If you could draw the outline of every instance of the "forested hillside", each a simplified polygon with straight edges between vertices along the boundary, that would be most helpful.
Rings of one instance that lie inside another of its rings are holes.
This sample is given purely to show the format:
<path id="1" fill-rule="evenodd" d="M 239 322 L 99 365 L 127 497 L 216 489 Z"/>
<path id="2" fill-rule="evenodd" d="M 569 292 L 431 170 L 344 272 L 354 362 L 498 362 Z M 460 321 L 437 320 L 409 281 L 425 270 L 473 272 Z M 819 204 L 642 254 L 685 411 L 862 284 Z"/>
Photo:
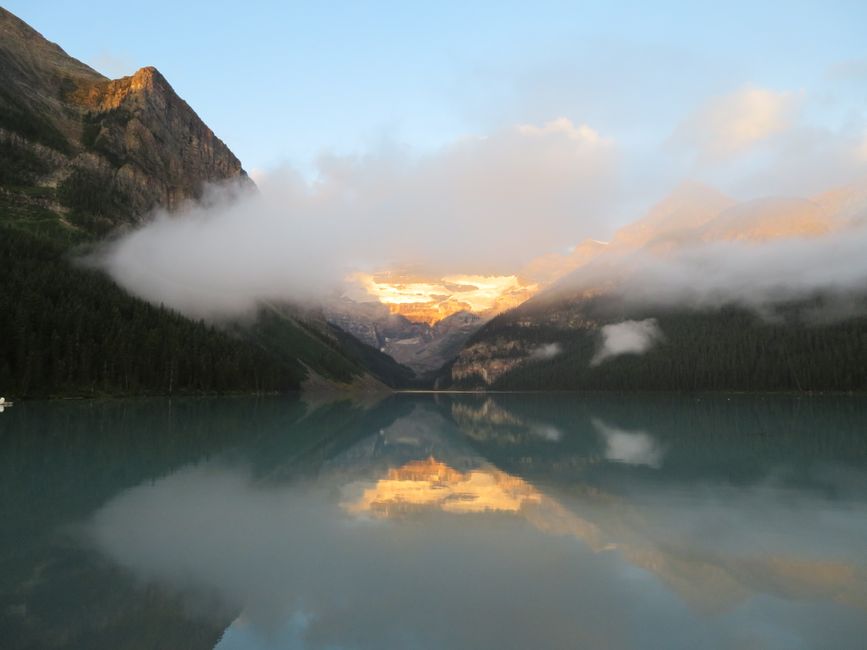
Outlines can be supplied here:
<path id="1" fill-rule="evenodd" d="M 10 227 L 0 227 L 0 268 L 4 274 L 0 298 L 0 386 L 10 395 L 91 395 L 121 393 L 174 393 L 252 390 L 271 391 L 297 387 L 304 375 L 299 367 L 277 361 L 255 345 L 131 297 L 101 273 L 71 263 L 62 246 Z"/>
<path id="2" fill-rule="evenodd" d="M 517 312 L 504 314 L 492 321 L 470 341 L 460 357 L 441 372 L 439 387 L 511 390 L 574 390 L 785 391 L 867 391 L 867 317 L 856 317 L 834 322 L 816 322 L 809 317 L 815 305 L 797 304 L 772 319 L 764 318 L 752 311 L 732 306 L 701 311 L 660 309 L 622 314 L 615 319 L 608 315 L 608 323 L 627 318 L 655 318 L 663 339 L 643 354 L 622 354 L 595 365 L 591 363 L 601 344 L 600 325 L 604 324 L 591 301 L 580 308 L 590 317 L 587 325 L 573 328 Z M 557 348 L 550 358 L 533 357 L 532 351 L 555 343 Z M 562 306 L 547 315 L 566 312 L 567 306 Z"/>

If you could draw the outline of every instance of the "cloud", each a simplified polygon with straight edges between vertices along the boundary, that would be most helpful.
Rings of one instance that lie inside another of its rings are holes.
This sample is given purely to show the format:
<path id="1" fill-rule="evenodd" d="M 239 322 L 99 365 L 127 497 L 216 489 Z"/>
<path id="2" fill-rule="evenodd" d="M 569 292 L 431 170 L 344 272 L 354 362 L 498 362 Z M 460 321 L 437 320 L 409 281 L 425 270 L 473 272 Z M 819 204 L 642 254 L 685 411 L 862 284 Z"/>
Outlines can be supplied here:
<path id="1" fill-rule="evenodd" d="M 746 86 L 733 93 L 711 100 L 680 124 L 673 136 L 674 141 L 694 149 L 700 158 L 711 159 L 724 158 L 743 151 L 754 145 L 788 129 L 794 122 L 799 102 L 799 95 L 791 92 L 782 92 L 751 86 Z"/>
<path id="2" fill-rule="evenodd" d="M 665 453 L 661 445 L 650 435 L 643 431 L 630 431 L 611 426 L 598 419 L 593 418 L 592 423 L 606 445 L 604 455 L 606 459 L 613 461 L 631 465 L 642 465 L 657 468 L 661 467 Z"/>
<path id="3" fill-rule="evenodd" d="M 717 177 L 732 187 L 735 192 L 743 196 L 795 195 L 800 196 L 816 194 L 835 186 L 862 182 L 867 170 L 867 158 L 863 155 L 865 125 L 857 122 L 834 128 L 818 125 L 800 124 L 769 140 L 756 150 L 718 171 Z"/>
<path id="4" fill-rule="evenodd" d="M 629 303 L 684 306 L 698 309 L 730 304 L 744 306 L 770 316 L 778 306 L 822 295 L 825 301 L 816 305 L 815 317 L 830 320 L 864 311 L 863 289 L 867 284 L 867 223 L 817 237 L 798 237 L 756 243 L 737 240 L 696 244 L 667 256 L 659 256 L 643 250 L 632 262 L 622 281 L 620 290 Z"/>
<path id="5" fill-rule="evenodd" d="M 531 360 L 548 360 L 553 358 L 562 353 L 562 346 L 557 342 L 553 343 L 543 344 L 537 347 L 531 352 L 530 357 Z"/>
<path id="6" fill-rule="evenodd" d="M 643 233 L 641 238 L 620 237 L 548 291 L 553 295 L 601 291 L 621 299 L 632 315 L 649 307 L 705 309 L 728 305 L 746 307 L 765 317 L 778 318 L 787 304 L 813 305 L 797 315 L 805 320 L 827 322 L 864 313 L 867 303 L 864 297 L 867 276 L 867 179 L 806 199 L 765 199 L 717 206 L 717 215 L 702 211 L 702 204 L 713 205 L 714 193 L 704 190 L 691 193 L 685 214 L 701 218 L 669 219 L 666 211 L 654 207 L 647 216 L 623 230 Z M 607 344 L 603 344 L 593 363 L 599 363 L 609 356 Z M 671 204 L 669 199 L 658 204 L 663 208 Z"/>
<path id="7" fill-rule="evenodd" d="M 518 305 L 534 294 L 539 289 L 537 284 L 523 281 L 515 275 L 503 276 L 453 275 L 444 277 L 437 280 L 406 277 L 398 273 L 389 272 L 380 275 L 357 273 L 353 277 L 362 291 L 360 295 L 356 294 L 348 296 L 360 300 L 377 299 L 384 304 L 390 305 L 399 312 L 403 314 L 403 307 L 407 305 L 411 308 L 426 307 L 440 318 L 464 309 L 480 314 L 487 312 L 498 312 Z"/>
<path id="8" fill-rule="evenodd" d="M 603 226 L 603 216 L 615 198 L 618 169 L 617 147 L 586 126 L 560 119 L 539 127 L 525 126 L 501 130 L 487 137 L 465 138 L 433 154 L 415 157 L 395 149 L 364 157 L 323 156 L 319 162 L 319 177 L 311 183 L 287 169 L 261 177 L 260 192 L 228 198 L 214 191 L 205 207 L 192 205 L 174 216 L 159 212 L 146 226 L 117 240 L 104 251 L 101 263 L 123 287 L 148 300 L 160 302 L 195 316 L 237 315 L 266 300 L 307 300 L 334 290 L 352 272 L 404 267 L 421 268 L 433 274 L 510 275 L 525 262 L 568 241 L 577 241 Z"/>
<path id="9" fill-rule="evenodd" d="M 809 91 L 780 91 L 747 86 L 729 95 L 712 99 L 679 124 L 667 141 L 666 153 L 675 155 L 655 173 L 665 176 L 666 170 L 672 181 L 685 174 L 722 188 L 734 196 L 754 198 L 766 196 L 804 195 L 815 194 L 836 186 L 856 182 L 867 173 L 867 161 L 862 152 L 867 125 L 863 112 L 854 107 L 850 92 L 835 90 L 828 82 Z M 653 159 L 660 160 L 660 152 L 653 152 Z"/>
<path id="10" fill-rule="evenodd" d="M 598 133 L 586 124 L 582 124 L 576 127 L 569 119 L 561 117 L 551 121 L 541 126 L 527 124 L 518 126 L 518 132 L 524 135 L 531 136 L 537 136 L 564 135 L 574 141 L 592 145 L 597 145 L 603 143 L 603 140 Z"/>
<path id="11" fill-rule="evenodd" d="M 681 123 L 671 139 L 690 154 L 677 160 L 656 149 L 626 160 L 620 145 L 586 124 L 564 118 L 502 129 L 483 137 L 464 137 L 437 151 L 418 156 L 392 145 L 365 156 L 323 155 L 318 162 L 318 176 L 312 181 L 287 168 L 257 174 L 260 193 L 235 197 L 214 189 L 204 206 L 190 206 L 179 214 L 157 213 L 147 225 L 112 242 L 98 260 L 125 289 L 152 302 L 165 304 L 194 317 L 218 318 L 245 315 L 264 302 L 314 302 L 347 290 L 346 278 L 356 277 L 353 299 L 383 298 L 428 308 L 432 319 L 464 308 L 493 313 L 516 305 L 537 291 L 532 278 L 551 280 L 552 269 L 577 267 L 602 257 L 601 264 L 583 270 L 617 282 L 637 300 L 659 297 L 658 302 L 716 303 L 723 299 L 755 304 L 757 292 L 773 298 L 776 285 L 784 287 L 779 296 L 802 295 L 800 275 L 787 261 L 765 274 L 763 261 L 743 246 L 691 242 L 666 259 L 651 255 L 620 260 L 616 244 L 603 254 L 589 240 L 609 236 L 649 188 L 687 176 L 723 187 L 731 196 L 800 196 L 845 183 L 860 185 L 867 174 L 867 132 L 860 116 L 836 125 L 810 123 L 816 98 L 803 93 L 746 86 L 734 93 L 713 99 Z M 828 247 L 856 255 L 849 245 L 815 241 L 802 251 L 816 268 L 823 268 Z M 840 281 L 849 288 L 861 277 L 840 269 Z M 739 269 L 760 274 L 758 291 Z M 551 254 L 585 241 L 569 256 Z M 772 248 L 796 244 L 773 244 L 767 261 L 783 257 Z M 378 282 L 399 275 L 407 282 Z M 635 269 L 649 269 L 645 278 Z"/>
<path id="12" fill-rule="evenodd" d="M 591 365 L 596 366 L 611 358 L 625 354 L 643 354 L 663 339 L 662 333 L 658 326 L 656 319 L 651 318 L 640 321 L 630 320 L 603 326 L 600 330 L 602 345 L 591 360 Z"/>

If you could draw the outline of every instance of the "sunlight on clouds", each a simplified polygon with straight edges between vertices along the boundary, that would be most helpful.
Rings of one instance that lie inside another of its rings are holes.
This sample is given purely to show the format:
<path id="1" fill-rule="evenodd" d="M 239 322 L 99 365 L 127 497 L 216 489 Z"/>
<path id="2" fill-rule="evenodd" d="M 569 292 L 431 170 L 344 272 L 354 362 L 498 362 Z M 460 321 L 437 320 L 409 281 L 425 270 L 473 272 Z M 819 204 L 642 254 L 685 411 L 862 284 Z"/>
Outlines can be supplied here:
<path id="1" fill-rule="evenodd" d="M 484 315 L 492 315 L 518 305 L 538 291 L 538 285 L 525 283 L 515 276 L 452 275 L 432 280 L 410 278 L 394 274 L 383 274 L 375 275 L 359 273 L 351 276 L 350 280 L 361 285 L 368 295 L 388 306 L 392 313 L 402 314 L 411 320 L 433 323 L 459 311 L 469 311 Z"/>
<path id="2" fill-rule="evenodd" d="M 253 175 L 260 191 L 186 207 L 171 215 L 161 210 L 140 228 L 110 242 L 98 261 L 121 285 L 135 295 L 192 316 L 212 318 L 250 313 L 264 301 L 310 302 L 341 288 L 344 277 L 363 269 L 392 270 L 423 267 L 429 277 L 369 282 L 371 296 L 385 296 L 403 314 L 414 304 L 417 318 L 431 322 L 461 310 L 496 313 L 528 299 L 536 289 L 515 277 L 530 259 L 578 242 L 602 229 L 617 193 L 620 166 L 617 146 L 585 125 L 577 126 L 562 118 L 538 127 L 512 127 L 496 130 L 482 138 L 463 138 L 435 152 L 418 155 L 403 149 L 386 147 L 363 156 L 324 155 L 318 162 L 316 179 L 308 180 L 290 167 Z"/>
<path id="3" fill-rule="evenodd" d="M 787 129 L 792 125 L 801 95 L 791 92 L 780 92 L 752 86 L 747 86 L 731 94 L 712 99 L 679 126 L 674 135 L 674 140 L 696 148 L 702 157 L 715 158 L 728 156 L 742 151 L 753 145 Z"/>

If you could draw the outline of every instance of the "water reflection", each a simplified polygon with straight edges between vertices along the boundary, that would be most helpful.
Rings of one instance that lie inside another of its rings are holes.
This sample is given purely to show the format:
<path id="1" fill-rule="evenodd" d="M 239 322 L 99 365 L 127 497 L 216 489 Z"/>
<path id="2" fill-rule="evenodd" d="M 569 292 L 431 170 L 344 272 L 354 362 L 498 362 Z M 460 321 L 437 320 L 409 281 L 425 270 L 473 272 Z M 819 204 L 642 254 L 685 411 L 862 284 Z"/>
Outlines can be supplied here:
<path id="1" fill-rule="evenodd" d="M 388 471 L 387 477 L 377 480 L 374 484 L 356 483 L 348 485 L 344 491 L 349 494 L 360 491 L 361 495 L 356 498 L 352 497 L 343 503 L 344 510 L 352 514 L 369 514 L 379 518 L 391 518 L 425 510 L 435 509 L 450 513 L 521 512 L 527 504 L 539 504 L 543 496 L 525 481 L 492 468 L 476 469 L 466 472 L 460 472 L 437 460 L 432 456 L 425 460 L 413 461 Z"/>
<path id="2" fill-rule="evenodd" d="M 162 618 L 152 605 L 147 621 L 124 618 L 127 634 L 186 627 L 187 647 L 252 648 L 743 648 L 858 648 L 867 626 L 867 460 L 864 438 L 867 405 L 858 400 L 820 399 L 807 403 L 790 398 L 728 398 L 520 396 L 423 398 L 400 396 L 379 404 L 236 404 L 247 411 L 246 423 L 222 427 L 213 444 L 166 459 L 169 463 L 100 493 L 101 503 L 78 509 L 73 547 L 96 555 L 76 561 L 88 570 L 54 585 L 80 595 L 95 575 L 124 595 L 131 608 L 147 597 L 164 607 Z M 106 637 L 90 631 L 91 647 L 110 647 Z M 201 414 L 170 425 L 169 431 L 210 416 Z M 15 630 L 7 610 L 0 632 Z M 173 438 L 157 427 L 155 443 Z"/>
<path id="3" fill-rule="evenodd" d="M 607 460 L 625 463 L 631 465 L 644 465 L 654 468 L 661 467 L 664 451 L 657 441 L 650 435 L 644 431 L 627 431 L 607 424 L 601 420 L 594 418 L 591 423 L 599 433 L 605 445 L 604 455 Z"/>

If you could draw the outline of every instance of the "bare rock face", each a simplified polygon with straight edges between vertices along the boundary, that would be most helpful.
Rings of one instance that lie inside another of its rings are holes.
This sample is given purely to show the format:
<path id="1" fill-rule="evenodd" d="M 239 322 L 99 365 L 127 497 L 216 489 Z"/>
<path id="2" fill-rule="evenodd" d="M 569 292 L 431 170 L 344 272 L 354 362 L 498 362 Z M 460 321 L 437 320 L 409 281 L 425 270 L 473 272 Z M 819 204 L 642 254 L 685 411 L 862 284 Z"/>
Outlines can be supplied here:
<path id="1" fill-rule="evenodd" d="M 432 325 L 428 338 L 418 341 L 389 341 L 385 348 L 386 353 L 416 371 L 419 375 L 424 376 L 436 371 L 455 357 L 473 334 L 481 328 L 484 323 L 483 319 L 477 315 L 466 311 L 460 311 Z"/>
<path id="2" fill-rule="evenodd" d="M 83 135 L 87 146 L 109 160 L 120 164 L 115 180 L 118 189 L 130 196 L 137 213 L 159 205 L 172 209 L 188 198 L 198 198 L 205 183 L 247 177 L 239 161 L 228 148 L 198 117 L 185 101 L 179 98 L 164 77 L 154 67 L 145 67 L 129 77 L 95 84 L 82 93 L 76 94 L 75 99 L 85 111 Z"/>
<path id="3" fill-rule="evenodd" d="M 468 340 L 485 322 L 478 315 L 465 311 L 457 312 L 434 324 L 412 322 L 403 315 L 391 313 L 386 305 L 379 303 L 360 303 L 345 299 L 335 300 L 325 306 L 325 315 L 327 320 L 362 341 L 382 351 L 400 363 L 410 368 L 420 377 L 424 377 L 439 369 L 454 358 Z"/>
<path id="4" fill-rule="evenodd" d="M 495 382 L 501 377 L 514 369 L 527 363 L 532 357 L 531 346 L 520 340 L 498 338 L 493 341 L 482 341 L 474 343 L 459 351 L 451 369 L 451 381 L 458 385 L 489 386 Z"/>
<path id="5" fill-rule="evenodd" d="M 129 77 L 111 81 L 71 56 L 4 9 L 0 8 L 0 143 L 7 158 L 19 158 L 26 163 L 14 172 L 19 183 L 56 190 L 58 201 L 69 210 L 88 213 L 106 227 L 134 221 L 158 206 L 173 210 L 186 200 L 198 198 L 207 184 L 235 179 L 252 186 L 238 159 L 177 94 L 156 68 L 146 67 Z"/>

